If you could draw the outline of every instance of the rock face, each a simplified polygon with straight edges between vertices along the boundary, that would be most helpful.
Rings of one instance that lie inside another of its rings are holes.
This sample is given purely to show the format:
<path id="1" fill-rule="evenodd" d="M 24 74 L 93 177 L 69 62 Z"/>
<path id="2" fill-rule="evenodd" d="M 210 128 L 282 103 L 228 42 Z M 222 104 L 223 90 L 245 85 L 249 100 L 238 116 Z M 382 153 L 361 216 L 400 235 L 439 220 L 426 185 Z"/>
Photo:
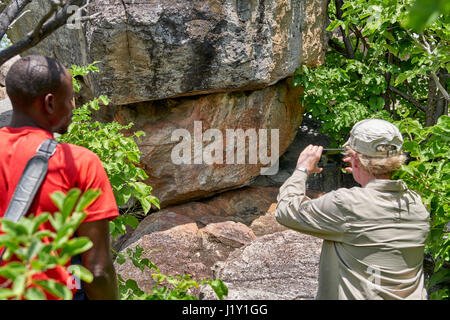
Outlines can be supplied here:
<path id="1" fill-rule="evenodd" d="M 147 252 L 144 256 L 156 264 L 163 274 L 191 274 L 194 280 L 219 278 L 223 280 L 229 289 L 228 299 L 313 299 L 317 288 L 317 277 L 321 240 L 288 230 L 277 222 L 274 215 L 278 188 L 258 188 L 248 187 L 243 189 L 229 191 L 201 202 L 193 202 L 164 209 L 145 218 L 138 227 L 121 246 L 115 247 L 120 252 L 140 246 Z M 134 266 L 130 260 L 122 265 L 116 264 L 116 270 L 125 279 L 131 278 L 136 280 L 141 288 L 148 292 L 153 288 L 154 282 L 149 271 L 143 273 Z M 215 294 L 209 288 L 202 288 L 200 292 L 202 299 L 216 299 Z"/>
<path id="2" fill-rule="evenodd" d="M 100 73 L 90 75 L 86 80 L 94 95 L 106 94 L 117 105 L 181 96 L 240 90 L 253 90 L 271 85 L 293 74 L 301 63 L 314 64 L 323 59 L 323 44 L 326 1 L 302 0 L 229 0 L 225 1 L 211 0 L 172 1 L 152 0 L 143 1 L 99 0 L 89 4 L 87 15 L 98 14 L 92 21 L 77 29 L 75 24 L 60 29 L 30 51 L 52 56 L 68 64 L 87 64 L 93 61 L 99 61 Z M 7 34 L 14 43 L 27 33 L 48 8 L 47 0 L 34 1 L 26 8 L 32 11 L 20 19 Z M 312 43 L 302 43 L 306 40 Z"/>
<path id="3" fill-rule="evenodd" d="M 1 66 L 0 67 L 0 87 L 4 87 L 6 86 L 5 83 L 6 76 L 10 68 L 14 62 L 15 62 L 21 58 L 18 55 L 13 57 L 7 61 Z"/>
<path id="4" fill-rule="evenodd" d="M 120 244 L 118 243 L 113 247 L 118 251 L 132 244 L 147 234 L 158 232 L 165 231 L 177 226 L 192 223 L 196 223 L 200 228 L 207 227 L 211 224 L 216 224 L 215 229 L 219 228 L 222 222 L 234 222 L 240 225 L 246 225 L 251 227 L 258 235 L 265 234 L 275 225 L 277 230 L 286 230 L 273 219 L 267 218 L 266 215 L 273 215 L 274 209 L 272 205 L 276 199 L 278 192 L 278 188 L 268 187 L 262 187 L 258 188 L 250 187 L 245 187 L 240 189 L 228 191 L 214 197 L 200 201 L 173 206 L 153 213 L 141 221 L 139 225 L 135 231 L 128 234 L 127 240 L 122 239 Z M 267 227 L 266 232 L 261 232 L 261 228 Z M 207 228 L 205 231 L 211 230 Z M 253 229 L 253 222 L 255 226 Z"/>
<path id="5" fill-rule="evenodd" d="M 231 253 L 225 262 L 218 262 L 215 266 L 214 277 L 222 279 L 229 289 L 229 294 L 225 299 L 236 300 L 297 300 L 314 299 L 317 289 L 318 269 L 322 240 L 290 230 L 262 236 L 249 244 Z M 203 299 L 217 299 L 210 288 L 202 288 Z"/>
<path id="6" fill-rule="evenodd" d="M 233 190 L 203 202 L 194 202 L 169 208 L 152 214 L 143 220 L 127 240 L 121 241 L 124 245 L 115 246 L 115 249 L 124 251 L 134 248 L 138 245 L 148 252 L 145 256 L 157 265 L 163 274 L 191 274 L 194 279 L 213 278 L 213 267 L 216 262 L 225 260 L 231 252 L 255 240 L 256 236 L 252 229 L 243 223 L 234 221 L 250 221 L 249 216 L 254 219 L 266 211 L 270 204 L 276 196 L 275 188 L 248 188 L 241 190 Z M 117 272 L 125 279 L 131 278 L 136 280 L 141 288 L 148 291 L 153 288 L 154 282 L 149 272 L 141 273 L 130 260 L 122 265 L 115 264 Z M 231 205 L 227 208 L 223 207 L 227 203 Z"/>
<path id="7" fill-rule="evenodd" d="M 209 196 L 222 191 L 245 185 L 253 178 L 261 174 L 261 168 L 268 168 L 278 159 L 274 153 L 283 154 L 293 140 L 298 127 L 301 122 L 303 109 L 298 99 L 302 91 L 299 87 L 292 88 L 289 80 L 284 80 L 273 86 L 253 91 L 211 94 L 194 98 L 182 98 L 140 103 L 127 106 L 112 107 L 110 111 L 115 121 L 125 124 L 134 122 L 133 131 L 141 130 L 146 133 L 139 145 L 143 155 L 141 161 L 149 177 L 148 182 L 152 187 L 162 207 L 190 200 Z M 254 131 L 256 140 L 246 146 L 244 163 L 239 163 L 237 158 L 230 163 L 227 159 L 227 150 L 234 150 L 237 157 L 237 141 L 227 142 L 227 130 L 233 130 L 237 133 L 238 128 L 244 133 L 249 129 Z M 270 150 L 274 156 L 270 156 L 270 163 L 262 163 L 264 159 L 257 155 L 257 162 L 252 164 L 250 157 L 256 147 L 258 151 Z M 188 141 L 189 155 L 184 163 L 175 162 L 172 157 L 188 153 L 177 151 L 182 144 Z M 207 148 L 214 146 L 218 138 L 223 147 L 213 154 L 221 157 L 211 163 L 204 158 L 214 153 Z M 219 132 L 220 136 L 206 138 L 208 128 Z M 276 139 L 274 129 L 278 129 L 278 151 L 270 144 Z M 196 157 L 196 136 L 200 139 L 200 158 Z M 172 136 L 180 129 L 184 130 L 188 137 Z M 267 149 L 261 148 L 258 144 L 268 141 Z M 265 129 L 267 136 L 261 135 L 259 129 Z"/>

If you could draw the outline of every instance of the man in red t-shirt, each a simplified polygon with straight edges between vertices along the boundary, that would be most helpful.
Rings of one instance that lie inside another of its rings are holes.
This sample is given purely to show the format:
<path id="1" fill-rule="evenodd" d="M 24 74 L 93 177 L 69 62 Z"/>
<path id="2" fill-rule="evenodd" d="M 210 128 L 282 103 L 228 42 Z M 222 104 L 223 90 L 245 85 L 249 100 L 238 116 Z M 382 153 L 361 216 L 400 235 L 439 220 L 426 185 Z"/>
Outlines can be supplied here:
<path id="1" fill-rule="evenodd" d="M 33 55 L 24 57 L 12 65 L 5 79 L 7 92 L 14 108 L 10 125 L 0 129 L 0 205 L 0 217 L 3 217 L 27 162 L 35 154 L 38 147 L 45 139 L 52 138 L 54 132 L 62 134 L 66 132 L 71 120 L 74 103 L 74 93 L 71 75 L 60 62 L 43 56 Z M 93 273 L 94 279 L 90 284 L 83 282 L 83 288 L 88 299 L 118 299 L 117 279 L 112 260 L 109 236 L 109 221 L 118 216 L 118 210 L 110 183 L 100 160 L 97 155 L 85 148 L 70 144 L 62 143 L 57 146 L 55 154 L 50 158 L 47 175 L 30 208 L 29 213 L 56 212 L 56 208 L 49 196 L 56 191 L 66 192 L 72 188 L 79 188 L 83 192 L 92 189 L 101 190 L 101 195 L 85 210 L 87 216 L 76 232 L 77 237 L 89 237 L 93 244 L 92 248 L 81 255 L 82 265 Z M 47 271 L 42 277 L 52 278 L 66 285 L 70 275 L 62 268 L 56 268 Z M 52 228 L 49 223 L 41 228 Z"/>

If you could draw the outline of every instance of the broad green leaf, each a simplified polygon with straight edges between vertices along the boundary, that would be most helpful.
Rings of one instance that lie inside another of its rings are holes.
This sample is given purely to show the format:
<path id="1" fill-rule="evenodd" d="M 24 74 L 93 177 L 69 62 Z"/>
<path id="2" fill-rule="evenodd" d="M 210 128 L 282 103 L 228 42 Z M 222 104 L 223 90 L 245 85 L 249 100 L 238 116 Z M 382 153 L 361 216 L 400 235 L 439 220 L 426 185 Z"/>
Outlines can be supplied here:
<path id="1" fill-rule="evenodd" d="M 60 256 L 68 255 L 69 256 L 74 256 L 90 249 L 93 245 L 89 238 L 85 237 L 81 237 L 69 240 L 63 248 L 61 252 Z"/>
<path id="2" fill-rule="evenodd" d="M 51 294 L 64 300 L 72 300 L 72 292 L 65 286 L 52 280 L 38 280 L 34 282 L 41 287 L 46 291 Z"/>
<path id="3" fill-rule="evenodd" d="M 56 205 L 59 210 L 62 211 L 63 209 L 64 201 L 66 196 L 63 192 L 59 191 L 56 191 L 50 195 L 50 197 L 55 205 Z"/>
<path id="4" fill-rule="evenodd" d="M 0 299 L 6 299 L 14 297 L 15 295 L 13 291 L 13 290 L 5 288 L 0 288 Z"/>
<path id="5" fill-rule="evenodd" d="M 90 189 L 83 194 L 76 207 L 75 211 L 79 212 L 82 211 L 96 199 L 100 196 L 101 192 L 100 190 L 94 190 Z"/>
<path id="6" fill-rule="evenodd" d="M 38 254 L 45 245 L 40 241 L 37 239 L 35 239 L 31 244 L 28 249 L 26 261 L 29 262 Z"/>
<path id="7" fill-rule="evenodd" d="M 67 270 L 73 275 L 88 283 L 91 283 L 93 280 L 93 276 L 91 272 L 87 269 L 84 267 L 80 265 L 70 265 Z"/>
<path id="8" fill-rule="evenodd" d="M 60 210 L 64 221 L 67 219 L 72 212 L 78 200 L 81 193 L 81 190 L 77 188 L 72 188 L 74 189 L 69 190 L 65 196 L 63 203 L 63 206 Z"/>
<path id="9" fill-rule="evenodd" d="M 14 280 L 14 282 L 12 286 L 12 290 L 15 295 L 21 295 L 25 290 L 26 283 L 26 279 L 27 275 L 25 274 L 19 274 Z"/>
<path id="10" fill-rule="evenodd" d="M 19 262 L 11 262 L 1 267 L 0 268 L 0 276 L 10 279 L 13 279 L 22 274 L 25 274 L 27 269 L 26 270 L 26 266 Z"/>
<path id="11" fill-rule="evenodd" d="M 221 279 L 216 279 L 211 281 L 210 280 L 209 284 L 216 294 L 220 300 L 223 300 L 223 297 L 228 295 L 228 289 L 227 287 Z"/>
<path id="12" fill-rule="evenodd" d="M 126 216 L 126 223 L 132 227 L 134 229 L 136 229 L 139 223 L 139 221 L 136 217 L 129 215 L 130 216 Z"/>
<path id="13" fill-rule="evenodd" d="M 332 31 L 338 27 L 344 25 L 344 22 L 340 20 L 335 20 L 330 23 L 330 25 L 325 29 L 328 31 Z"/>
<path id="14" fill-rule="evenodd" d="M 28 289 L 27 290 L 25 293 L 25 298 L 28 300 L 46 300 L 46 297 L 43 291 L 40 289 L 36 287 L 32 287 Z"/>

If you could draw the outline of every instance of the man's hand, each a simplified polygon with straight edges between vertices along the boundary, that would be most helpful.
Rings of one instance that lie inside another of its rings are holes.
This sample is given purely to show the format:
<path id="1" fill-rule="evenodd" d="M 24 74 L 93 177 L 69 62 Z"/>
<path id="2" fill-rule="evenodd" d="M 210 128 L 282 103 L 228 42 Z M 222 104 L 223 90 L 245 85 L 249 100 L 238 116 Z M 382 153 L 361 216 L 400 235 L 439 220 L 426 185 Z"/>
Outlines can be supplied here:
<path id="1" fill-rule="evenodd" d="M 342 161 L 350 164 L 348 165 L 350 166 L 345 167 L 344 170 L 348 173 L 352 174 L 352 157 L 350 156 L 348 156 L 344 158 L 343 157 Z M 348 150 L 349 148 L 347 145 L 346 149 Z"/>
<path id="2" fill-rule="evenodd" d="M 323 148 L 324 147 L 320 146 L 308 145 L 301 153 L 299 156 L 297 163 L 297 167 L 304 167 L 308 170 L 308 174 L 313 173 L 318 173 L 322 172 L 323 169 L 318 167 L 318 163 L 320 160 L 322 154 Z"/>

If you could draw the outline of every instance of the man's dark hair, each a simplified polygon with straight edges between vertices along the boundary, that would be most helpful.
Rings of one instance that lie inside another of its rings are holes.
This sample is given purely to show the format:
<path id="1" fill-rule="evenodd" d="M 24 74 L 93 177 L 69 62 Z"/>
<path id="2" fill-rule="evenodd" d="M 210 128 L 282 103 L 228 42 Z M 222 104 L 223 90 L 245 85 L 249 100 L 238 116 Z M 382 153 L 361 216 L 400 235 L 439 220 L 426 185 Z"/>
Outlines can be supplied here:
<path id="1" fill-rule="evenodd" d="M 62 63 L 54 59 L 39 55 L 30 55 L 22 58 L 14 63 L 9 70 L 6 76 L 5 81 L 6 89 L 7 93 L 13 102 L 19 102 L 23 104 L 31 103 L 36 99 L 44 95 L 57 92 L 61 85 L 63 77 L 65 73 L 65 68 Z"/>

